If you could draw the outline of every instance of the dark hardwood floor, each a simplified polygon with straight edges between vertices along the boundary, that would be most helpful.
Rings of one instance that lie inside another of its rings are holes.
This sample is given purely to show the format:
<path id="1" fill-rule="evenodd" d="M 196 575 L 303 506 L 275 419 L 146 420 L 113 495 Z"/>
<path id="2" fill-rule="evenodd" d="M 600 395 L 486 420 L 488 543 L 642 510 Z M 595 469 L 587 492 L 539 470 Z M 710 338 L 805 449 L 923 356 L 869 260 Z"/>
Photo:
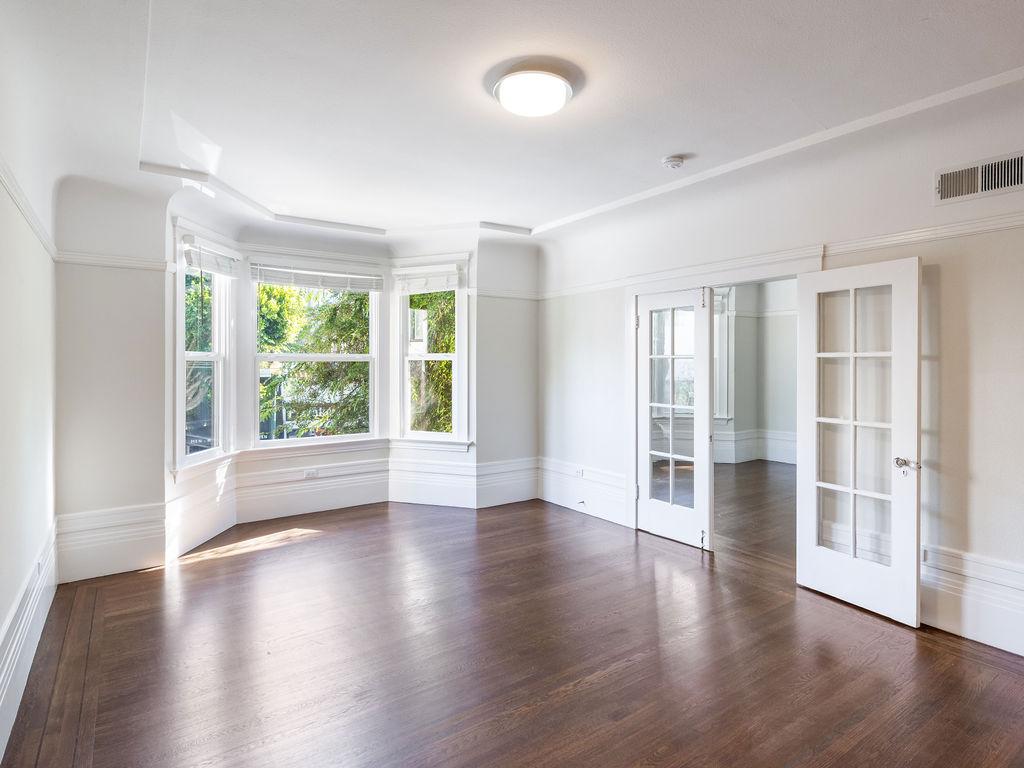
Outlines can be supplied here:
<path id="1" fill-rule="evenodd" d="M 173 569 L 122 575 L 62 586 L 53 605 L 3 766 L 107 767 L 180 766 L 743 766 L 1024 766 L 1024 660 L 933 630 L 913 631 L 793 585 L 793 468 L 756 462 L 717 471 L 719 551 L 712 555 L 538 501 L 474 511 L 387 503 L 236 527 L 186 557 Z"/>

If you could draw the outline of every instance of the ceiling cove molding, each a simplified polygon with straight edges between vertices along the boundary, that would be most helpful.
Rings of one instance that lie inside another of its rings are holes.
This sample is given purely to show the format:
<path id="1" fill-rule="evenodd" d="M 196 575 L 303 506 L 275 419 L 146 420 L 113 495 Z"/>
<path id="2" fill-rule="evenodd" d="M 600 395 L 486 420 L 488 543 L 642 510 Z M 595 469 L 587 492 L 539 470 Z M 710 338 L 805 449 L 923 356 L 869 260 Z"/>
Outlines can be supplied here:
<path id="1" fill-rule="evenodd" d="M 131 269 L 147 271 L 174 272 L 174 263 L 112 254 L 94 253 L 71 251 L 58 251 L 54 257 L 54 261 L 59 264 L 68 264 L 84 266 Z"/>
<path id="2" fill-rule="evenodd" d="M 676 289 L 666 283 L 681 280 L 707 280 L 707 284 L 722 284 L 729 280 L 728 272 L 762 270 L 753 279 L 770 279 L 764 275 L 765 268 L 772 268 L 780 275 L 797 273 L 820 268 L 824 250 L 824 245 L 813 245 L 782 251 L 751 255 L 669 269 L 631 275 L 615 279 L 541 292 L 540 299 L 550 299 L 579 294 L 624 288 L 650 288 L 651 293 Z"/>
<path id="3" fill-rule="evenodd" d="M 0 156 L 0 185 L 2 185 L 44 249 L 52 259 L 56 258 L 57 250 L 54 242 L 49 232 L 36 213 L 27 196 L 14 175 L 13 171 L 2 156 Z"/>
<path id="4" fill-rule="evenodd" d="M 817 145 L 965 98 L 1024 80 L 1024 67 L 1020 67 L 862 118 L 845 123 L 743 158 L 708 169 L 702 172 L 558 219 L 535 226 L 530 233 L 534 236 L 621 208 L 647 200 Z"/>
<path id="5" fill-rule="evenodd" d="M 916 244 L 1024 227 L 1024 211 L 990 217 L 906 231 L 897 233 L 826 244 L 826 256 L 834 256 L 884 248 Z"/>
<path id="6" fill-rule="evenodd" d="M 391 228 L 387 229 L 335 221 L 279 214 L 209 173 L 140 160 L 139 171 L 174 177 L 194 182 L 229 196 L 250 207 L 265 219 L 278 222 L 330 229 L 358 234 L 383 237 L 412 235 L 451 230 L 471 230 L 493 232 L 529 237 L 532 233 L 531 228 L 493 222 L 480 221 L 422 226 Z"/>

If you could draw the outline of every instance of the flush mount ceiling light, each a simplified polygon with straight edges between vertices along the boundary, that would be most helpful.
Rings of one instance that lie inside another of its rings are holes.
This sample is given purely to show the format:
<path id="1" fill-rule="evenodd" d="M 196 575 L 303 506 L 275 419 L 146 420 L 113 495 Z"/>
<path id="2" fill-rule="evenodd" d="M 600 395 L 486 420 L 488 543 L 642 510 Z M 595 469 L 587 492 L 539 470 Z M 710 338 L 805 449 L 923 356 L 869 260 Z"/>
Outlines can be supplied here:
<path id="1" fill-rule="evenodd" d="M 541 70 L 523 70 L 508 73 L 499 79 L 493 88 L 493 95 L 506 110 L 517 115 L 529 117 L 538 117 L 553 114 L 562 109 L 573 95 L 572 86 L 567 79 L 555 73 Z"/>

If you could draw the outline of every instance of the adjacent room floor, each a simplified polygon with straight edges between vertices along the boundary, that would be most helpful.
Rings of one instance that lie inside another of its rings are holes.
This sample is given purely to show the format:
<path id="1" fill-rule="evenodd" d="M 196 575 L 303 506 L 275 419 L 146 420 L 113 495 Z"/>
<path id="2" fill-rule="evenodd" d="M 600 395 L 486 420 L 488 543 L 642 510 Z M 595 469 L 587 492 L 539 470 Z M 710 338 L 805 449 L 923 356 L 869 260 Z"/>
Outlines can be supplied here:
<path id="1" fill-rule="evenodd" d="M 1024 660 L 933 630 L 913 631 L 793 585 L 793 467 L 752 462 L 720 466 L 716 474 L 718 553 L 712 555 L 535 500 L 481 511 L 384 504 L 235 527 L 168 569 L 122 575 L 62 586 L 53 605 L 3 766 L 249 766 L 552 766 L 1009 765 L 1024 762 Z"/>

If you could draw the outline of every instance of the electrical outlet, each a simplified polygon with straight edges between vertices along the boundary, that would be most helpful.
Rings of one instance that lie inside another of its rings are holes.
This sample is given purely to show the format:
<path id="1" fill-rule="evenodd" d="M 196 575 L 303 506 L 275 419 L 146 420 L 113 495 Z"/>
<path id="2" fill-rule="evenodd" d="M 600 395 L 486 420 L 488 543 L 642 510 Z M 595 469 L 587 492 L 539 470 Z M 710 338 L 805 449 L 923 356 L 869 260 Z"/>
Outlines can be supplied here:
<path id="1" fill-rule="evenodd" d="M 575 475 L 579 478 L 583 478 L 584 474 L 584 472 L 583 468 L 577 468 L 575 471 Z"/>
<path id="2" fill-rule="evenodd" d="M 317 469 L 304 469 L 303 479 L 313 479 L 318 478 L 319 474 Z"/>

